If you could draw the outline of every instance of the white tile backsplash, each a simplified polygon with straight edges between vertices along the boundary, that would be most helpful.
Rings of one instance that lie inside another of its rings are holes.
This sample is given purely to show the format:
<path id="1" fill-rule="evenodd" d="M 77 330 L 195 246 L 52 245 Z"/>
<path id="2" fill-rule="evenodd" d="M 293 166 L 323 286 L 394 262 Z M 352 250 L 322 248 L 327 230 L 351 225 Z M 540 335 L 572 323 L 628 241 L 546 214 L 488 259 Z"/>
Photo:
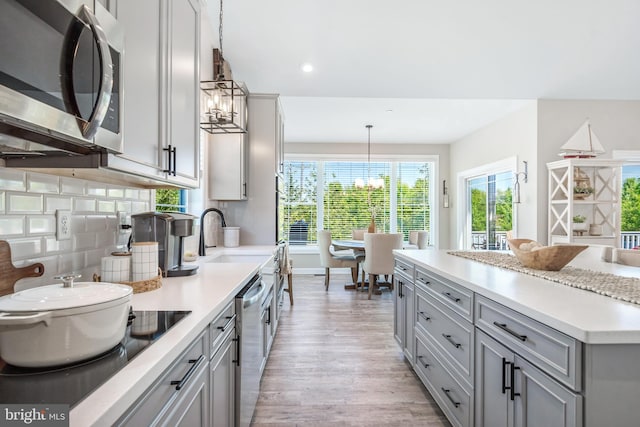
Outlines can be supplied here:
<path id="1" fill-rule="evenodd" d="M 60 183 L 59 177 L 48 175 L 36 173 L 27 173 L 27 191 L 31 192 L 46 193 L 59 193 Z"/>
<path id="2" fill-rule="evenodd" d="M 25 172 L 17 170 L 5 169 L 4 168 L 0 170 L 0 186 L 3 190 L 24 191 L 26 190 L 26 176 Z"/>
<path id="3" fill-rule="evenodd" d="M 72 210 L 72 199 L 68 197 L 62 196 L 45 196 L 45 210 L 44 208 L 45 213 L 51 213 L 55 214 L 56 210 Z"/>
<path id="4" fill-rule="evenodd" d="M 43 196 L 38 194 L 12 193 L 7 193 L 7 203 L 6 210 L 8 214 L 23 213 L 32 213 L 34 212 L 43 213 Z"/>
<path id="5" fill-rule="evenodd" d="M 77 212 L 96 212 L 96 199 L 92 198 L 79 198 L 77 197 L 73 199 L 73 210 Z"/>
<path id="6" fill-rule="evenodd" d="M 12 236 L 23 236 L 25 233 L 25 216 L 2 216 L 0 219 L 0 238 L 5 239 Z"/>
<path id="7" fill-rule="evenodd" d="M 60 180 L 61 194 L 76 195 L 85 195 L 86 193 L 87 182 L 83 180 L 75 179 L 76 178 L 61 177 Z"/>
<path id="8" fill-rule="evenodd" d="M 56 234 L 56 220 L 55 216 L 51 215 L 45 215 L 33 216 L 29 215 L 31 216 L 27 216 L 27 232 L 29 235 L 46 234 Z"/>
<path id="9" fill-rule="evenodd" d="M 117 210 L 125 212 L 129 218 L 132 213 L 153 211 L 155 206 L 152 200 L 153 190 L 134 189 L 68 177 L 59 177 L 33 172 L 26 172 L 0 167 L 0 239 L 6 239 L 11 247 L 13 264 L 19 266 L 40 262 L 46 266 L 43 277 L 24 279 L 17 283 L 16 290 L 60 282 L 53 279 L 57 274 L 74 272 L 82 274 L 85 281 L 91 281 L 93 273 L 99 272 L 101 258 L 117 249 L 117 244 L 128 240 L 128 233 L 120 234 L 116 214 Z M 71 210 L 72 239 L 57 241 L 55 231 L 55 210 Z"/>

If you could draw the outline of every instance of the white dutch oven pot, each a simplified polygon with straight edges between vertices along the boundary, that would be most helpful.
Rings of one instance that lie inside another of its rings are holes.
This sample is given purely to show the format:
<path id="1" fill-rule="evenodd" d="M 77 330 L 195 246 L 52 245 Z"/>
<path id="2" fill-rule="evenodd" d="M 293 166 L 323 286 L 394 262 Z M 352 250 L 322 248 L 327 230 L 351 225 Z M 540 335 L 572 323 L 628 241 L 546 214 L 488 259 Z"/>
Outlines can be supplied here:
<path id="1" fill-rule="evenodd" d="M 62 365 L 90 358 L 111 349 L 121 341 L 125 334 L 133 289 L 126 285 L 97 282 L 72 282 L 77 276 L 70 275 L 55 277 L 63 280 L 64 284 L 51 285 L 33 288 L 5 296 L 0 298 L 0 357 L 8 364 L 24 367 L 40 367 Z"/>

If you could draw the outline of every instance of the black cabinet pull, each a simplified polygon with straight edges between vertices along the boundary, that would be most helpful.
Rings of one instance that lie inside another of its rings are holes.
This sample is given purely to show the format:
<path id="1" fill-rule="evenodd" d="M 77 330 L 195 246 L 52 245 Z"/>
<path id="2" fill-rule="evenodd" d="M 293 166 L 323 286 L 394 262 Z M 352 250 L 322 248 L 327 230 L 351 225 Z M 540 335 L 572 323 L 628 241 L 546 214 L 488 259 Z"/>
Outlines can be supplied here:
<path id="1" fill-rule="evenodd" d="M 404 296 L 402 292 L 403 282 L 399 281 L 398 282 L 398 296 L 399 298 L 403 298 L 403 296 Z"/>
<path id="2" fill-rule="evenodd" d="M 430 365 L 426 363 L 424 363 L 422 359 L 423 359 L 423 356 L 418 356 L 417 359 L 421 361 L 419 362 L 423 362 L 422 363 L 424 367 L 424 368 L 428 368 Z"/>
<path id="3" fill-rule="evenodd" d="M 454 400 L 449 393 L 450 393 L 451 390 L 450 389 L 446 389 L 443 387 L 441 387 L 441 389 L 454 406 L 457 408 L 459 407 L 461 403 Z"/>
<path id="4" fill-rule="evenodd" d="M 271 306 L 270 306 L 266 308 L 267 314 L 268 315 L 266 321 L 264 322 L 268 325 L 271 324 Z"/>
<path id="5" fill-rule="evenodd" d="M 173 146 L 172 150 L 173 164 L 173 168 L 171 174 L 174 176 L 176 176 L 177 164 L 177 148 Z"/>
<path id="6" fill-rule="evenodd" d="M 216 328 L 222 332 L 223 332 L 230 326 L 235 322 L 236 317 L 235 313 L 233 316 L 227 316 L 224 318 L 229 319 L 226 324 L 222 326 L 219 326 Z"/>
<path id="7" fill-rule="evenodd" d="M 458 348 L 462 347 L 461 346 L 461 344 L 457 343 L 454 340 L 453 342 L 452 336 L 444 333 L 442 333 L 442 336 L 455 347 Z"/>
<path id="8" fill-rule="evenodd" d="M 243 197 L 247 197 L 247 184 L 246 182 L 242 184 L 243 186 Z"/>
<path id="9" fill-rule="evenodd" d="M 511 335 L 524 342 L 524 341 L 528 340 L 526 335 L 521 335 L 507 327 L 507 325 L 503 323 L 499 323 L 496 321 L 494 321 L 493 324 Z"/>
<path id="10" fill-rule="evenodd" d="M 163 170 L 163 172 L 170 174 L 172 173 L 172 158 L 171 154 L 172 150 L 172 145 L 169 144 L 168 147 L 161 149 L 164 151 L 168 153 L 167 160 L 168 168 Z"/>
<path id="11" fill-rule="evenodd" d="M 511 365 L 511 362 L 507 361 L 506 358 L 502 358 L 502 394 L 505 394 L 507 389 L 508 390 L 512 387 L 507 386 L 506 383 L 506 369 L 508 365 Z"/>
<path id="12" fill-rule="evenodd" d="M 426 321 L 430 321 L 431 319 L 432 318 L 428 316 L 423 312 L 418 312 L 419 316 L 423 318 Z"/>
<path id="13" fill-rule="evenodd" d="M 515 367 L 515 363 L 511 363 L 511 375 L 510 396 L 510 400 L 514 401 L 515 396 L 520 396 L 520 393 L 516 393 L 515 390 L 515 370 L 519 370 L 520 368 L 516 366 Z"/>
<path id="14" fill-rule="evenodd" d="M 456 297 L 450 293 L 448 292 L 442 292 L 442 296 L 443 295 L 449 299 L 455 302 L 455 303 L 459 303 L 461 300 L 460 298 Z"/>
<path id="15" fill-rule="evenodd" d="M 426 279 L 427 278 L 422 277 L 418 277 L 418 280 L 426 285 L 429 285 L 430 283 L 431 282 Z"/>
<path id="16" fill-rule="evenodd" d="M 199 359 L 189 359 L 188 362 L 189 364 L 193 364 L 189 369 L 181 380 L 177 381 L 171 381 L 170 384 L 176 386 L 175 389 L 179 391 L 183 388 L 190 378 L 200 365 L 205 359 L 205 355 L 200 355 Z"/>
<path id="17" fill-rule="evenodd" d="M 231 362 L 236 364 L 236 366 L 240 366 L 240 336 L 236 336 L 238 337 L 232 339 L 236 344 L 236 358 L 235 360 L 231 360 L 233 361 Z"/>

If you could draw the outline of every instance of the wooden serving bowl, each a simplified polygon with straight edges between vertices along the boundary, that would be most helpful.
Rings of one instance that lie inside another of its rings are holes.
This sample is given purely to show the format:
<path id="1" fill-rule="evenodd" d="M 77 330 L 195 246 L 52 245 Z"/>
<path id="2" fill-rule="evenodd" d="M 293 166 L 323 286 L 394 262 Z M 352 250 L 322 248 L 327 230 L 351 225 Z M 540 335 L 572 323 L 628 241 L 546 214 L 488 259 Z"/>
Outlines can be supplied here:
<path id="1" fill-rule="evenodd" d="M 524 243 L 529 243 L 534 240 L 528 239 L 507 239 L 510 248 L 520 263 L 526 267 L 539 270 L 552 271 L 559 271 L 582 251 L 586 249 L 589 245 L 562 245 L 546 246 L 534 251 L 519 250 L 520 245 Z"/>

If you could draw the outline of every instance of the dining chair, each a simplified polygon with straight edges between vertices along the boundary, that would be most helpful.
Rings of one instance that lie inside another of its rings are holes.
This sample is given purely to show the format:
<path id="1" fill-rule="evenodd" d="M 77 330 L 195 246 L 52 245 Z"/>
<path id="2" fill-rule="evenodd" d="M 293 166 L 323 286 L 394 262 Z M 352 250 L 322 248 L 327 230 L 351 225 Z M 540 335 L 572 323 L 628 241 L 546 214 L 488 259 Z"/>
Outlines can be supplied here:
<path id="1" fill-rule="evenodd" d="M 329 282 L 330 284 L 330 268 L 350 268 L 352 273 L 352 278 L 357 287 L 359 261 L 355 255 L 335 255 L 331 250 L 331 232 L 328 230 L 320 230 L 317 235 L 317 239 L 320 253 L 320 260 L 321 266 L 325 268 L 325 287 L 328 292 Z"/>
<path id="2" fill-rule="evenodd" d="M 419 249 L 425 249 L 428 245 L 428 232 L 421 230 L 410 230 L 409 233 L 408 240 L 410 245 L 413 245 Z"/>
<path id="3" fill-rule="evenodd" d="M 356 229 L 352 230 L 352 239 L 355 240 L 364 240 L 364 234 L 368 232 L 368 229 Z"/>
<path id="4" fill-rule="evenodd" d="M 373 288 L 382 285 L 387 286 L 393 290 L 393 280 L 394 262 L 393 249 L 402 249 L 403 241 L 403 235 L 400 233 L 368 233 L 364 235 L 365 258 L 362 264 L 363 274 L 363 281 L 362 286 L 364 286 L 364 278 L 365 274 L 369 274 L 369 282 L 368 299 L 370 299 L 373 292 Z M 390 276 L 390 281 L 379 282 L 380 276 Z"/>

